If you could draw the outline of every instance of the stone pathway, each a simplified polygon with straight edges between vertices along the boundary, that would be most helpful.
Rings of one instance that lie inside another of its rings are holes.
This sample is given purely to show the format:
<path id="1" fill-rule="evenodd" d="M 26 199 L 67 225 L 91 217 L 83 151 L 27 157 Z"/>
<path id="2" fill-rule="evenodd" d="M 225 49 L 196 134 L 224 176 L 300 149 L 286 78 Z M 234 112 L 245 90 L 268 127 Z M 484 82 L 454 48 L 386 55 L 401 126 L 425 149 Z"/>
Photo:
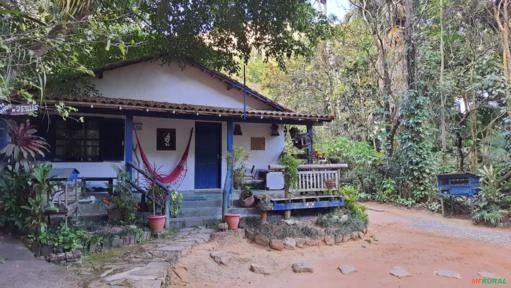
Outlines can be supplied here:
<path id="1" fill-rule="evenodd" d="M 123 255 L 112 259 L 96 267 L 89 267 L 88 271 L 83 268 L 77 268 L 79 273 L 85 278 L 86 286 L 91 288 L 102 287 L 131 287 L 156 288 L 165 287 L 167 279 L 167 274 L 171 267 L 177 262 L 178 258 L 187 254 L 193 246 L 209 241 L 210 237 L 214 230 L 199 227 L 197 228 L 187 228 L 180 230 L 174 239 L 160 239 L 154 240 L 140 246 L 134 246 Z"/>
<path id="2" fill-rule="evenodd" d="M 48 262 L 42 259 L 35 258 L 25 245 L 18 240 L 8 236 L 0 234 L 0 287 L 33 288 L 56 288 L 79 287 L 79 279 L 67 271 L 65 267 L 56 265 Z"/>

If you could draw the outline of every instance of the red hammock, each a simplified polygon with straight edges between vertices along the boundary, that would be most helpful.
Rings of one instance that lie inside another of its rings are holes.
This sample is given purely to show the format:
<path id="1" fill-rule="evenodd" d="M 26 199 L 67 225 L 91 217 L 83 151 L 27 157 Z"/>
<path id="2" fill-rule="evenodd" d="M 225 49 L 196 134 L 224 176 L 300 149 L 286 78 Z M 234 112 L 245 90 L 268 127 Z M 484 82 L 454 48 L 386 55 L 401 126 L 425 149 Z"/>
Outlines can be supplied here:
<path id="1" fill-rule="evenodd" d="M 187 159 L 189 152 L 190 145 L 193 133 L 193 129 L 192 127 L 190 134 L 187 145 L 180 160 L 174 169 L 170 173 L 169 175 L 161 175 L 157 173 L 155 168 L 151 166 L 146 154 L 143 149 L 140 142 L 137 132 L 134 130 L 137 143 L 142 161 L 146 169 L 151 175 L 156 180 L 162 183 L 167 184 L 171 184 L 176 182 L 186 171 Z"/>

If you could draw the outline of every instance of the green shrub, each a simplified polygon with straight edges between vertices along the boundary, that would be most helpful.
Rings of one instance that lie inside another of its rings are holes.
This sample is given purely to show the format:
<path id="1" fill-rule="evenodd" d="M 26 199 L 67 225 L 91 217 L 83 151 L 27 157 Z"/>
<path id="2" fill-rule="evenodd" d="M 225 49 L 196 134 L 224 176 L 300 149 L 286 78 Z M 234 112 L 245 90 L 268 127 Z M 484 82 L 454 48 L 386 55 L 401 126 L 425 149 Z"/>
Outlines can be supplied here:
<path id="1" fill-rule="evenodd" d="M 120 215 L 120 224 L 133 224 L 136 220 L 137 202 L 134 198 L 131 191 L 131 186 L 129 183 L 129 177 L 126 171 L 118 168 L 117 182 L 114 188 L 114 195 L 112 198 L 112 203 L 113 207 L 119 209 Z"/>
<path id="2" fill-rule="evenodd" d="M 0 227 L 1 227 L 16 231 L 20 233 L 24 232 L 28 225 L 30 212 L 22 207 L 27 204 L 32 192 L 31 189 L 31 171 L 22 170 L 15 172 L 6 169 L 0 172 Z"/>
<path id="3" fill-rule="evenodd" d="M 50 240 L 50 244 L 53 244 L 57 248 L 62 248 L 66 252 L 74 250 L 77 246 L 82 244 L 86 238 L 86 231 L 79 229 L 71 228 L 65 225 L 60 225 L 51 235 L 49 238 Z"/>
<path id="4" fill-rule="evenodd" d="M 480 171 L 481 177 L 481 192 L 477 195 L 472 213 L 472 219 L 475 224 L 479 224 L 479 223 L 496 226 L 502 223 L 503 217 L 502 213 L 500 211 L 501 207 L 500 207 L 505 198 L 501 191 L 500 182 L 498 178 L 498 172 L 491 166 L 487 167 L 485 165 Z"/>
<path id="5" fill-rule="evenodd" d="M 396 181 L 390 178 L 384 178 L 382 181 L 381 186 L 381 190 L 376 193 L 375 195 L 375 199 L 376 201 L 385 202 L 392 202 L 392 201 L 395 197 L 396 185 Z"/>
<path id="6" fill-rule="evenodd" d="M 284 166 L 284 188 L 286 192 L 289 192 L 289 190 L 298 180 L 298 167 L 300 164 L 300 160 L 297 159 L 288 153 L 284 153 L 281 158 L 280 160 L 280 164 Z"/>
<path id="7" fill-rule="evenodd" d="M 399 138 L 400 145 L 392 160 L 392 166 L 399 171 L 398 193 L 400 197 L 407 199 L 411 199 L 415 202 L 422 203 L 428 202 L 435 191 L 434 182 L 434 178 L 437 168 L 436 160 L 433 154 L 433 144 L 431 140 L 431 127 L 429 123 L 431 119 L 430 103 L 428 98 L 413 90 L 408 90 L 405 96 L 405 100 L 402 104 L 401 111 L 403 120 L 401 123 Z"/>
<path id="8" fill-rule="evenodd" d="M 370 193 L 375 193 L 381 185 L 382 179 L 385 172 L 383 168 L 383 153 L 377 151 L 371 146 L 365 142 L 354 141 L 344 136 L 339 136 L 319 144 L 315 147 L 320 153 L 325 155 L 330 159 L 337 159 L 342 162 L 346 163 L 349 167 L 346 173 L 347 181 L 360 187 L 363 192 Z"/>
<path id="9" fill-rule="evenodd" d="M 368 218 L 368 217 L 365 206 L 357 202 L 358 195 L 359 191 L 355 186 L 348 185 L 340 188 L 340 193 L 343 197 L 346 204 L 346 206 L 351 212 L 353 214 L 357 217 L 367 222 Z"/>

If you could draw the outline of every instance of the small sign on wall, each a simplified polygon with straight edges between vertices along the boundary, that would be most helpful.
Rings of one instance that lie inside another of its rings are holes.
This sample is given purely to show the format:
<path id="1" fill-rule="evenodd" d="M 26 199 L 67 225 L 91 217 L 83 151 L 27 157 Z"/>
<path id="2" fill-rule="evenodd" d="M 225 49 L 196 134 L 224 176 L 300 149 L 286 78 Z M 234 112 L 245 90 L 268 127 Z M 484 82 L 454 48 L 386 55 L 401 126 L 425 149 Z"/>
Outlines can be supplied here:
<path id="1" fill-rule="evenodd" d="M 161 128 L 157 128 L 157 151 L 172 151 L 176 150 L 176 129 Z"/>
<path id="2" fill-rule="evenodd" d="M 265 138 L 263 137 L 251 137 L 251 150 L 265 150 Z"/>

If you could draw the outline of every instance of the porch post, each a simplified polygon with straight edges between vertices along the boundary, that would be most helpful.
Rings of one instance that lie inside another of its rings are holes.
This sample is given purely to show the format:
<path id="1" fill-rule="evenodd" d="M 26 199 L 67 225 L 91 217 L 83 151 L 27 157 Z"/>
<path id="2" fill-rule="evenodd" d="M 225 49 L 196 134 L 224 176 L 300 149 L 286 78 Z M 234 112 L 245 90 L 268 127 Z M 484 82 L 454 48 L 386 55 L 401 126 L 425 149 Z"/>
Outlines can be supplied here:
<path id="1" fill-rule="evenodd" d="M 233 182 L 232 177 L 233 172 L 232 161 L 227 161 L 226 177 L 224 185 L 223 194 L 222 219 L 227 212 L 232 191 Z M 233 140 L 233 136 L 234 126 L 233 121 L 230 120 L 226 122 L 227 130 L 227 138 L 226 142 L 227 150 L 228 155 L 232 155 L 234 149 Z"/>
<path id="2" fill-rule="evenodd" d="M 132 179 L 132 170 L 130 166 L 126 164 L 128 163 L 132 163 L 133 157 L 132 152 L 133 154 L 133 116 L 131 115 L 126 115 L 125 124 L 125 137 L 124 142 L 125 162 L 126 170 L 128 174 L 130 179 Z"/>
<path id="3" fill-rule="evenodd" d="M 308 164 L 312 164 L 313 160 L 312 154 L 313 152 L 313 144 L 314 132 L 312 124 L 307 124 L 307 133 L 310 139 L 310 142 L 307 147 L 307 162 Z"/>

